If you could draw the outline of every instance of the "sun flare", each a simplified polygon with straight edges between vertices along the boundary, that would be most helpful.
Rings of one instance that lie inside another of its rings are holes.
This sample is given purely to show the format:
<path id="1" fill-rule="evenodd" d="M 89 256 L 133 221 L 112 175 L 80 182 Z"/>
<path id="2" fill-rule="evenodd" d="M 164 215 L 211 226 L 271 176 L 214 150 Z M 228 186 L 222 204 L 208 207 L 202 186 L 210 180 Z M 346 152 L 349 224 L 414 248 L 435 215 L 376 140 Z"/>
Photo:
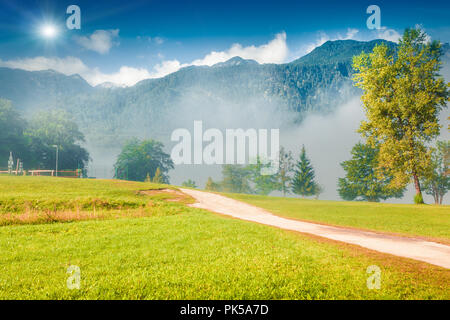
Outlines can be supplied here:
<path id="1" fill-rule="evenodd" d="M 40 31 L 43 37 L 50 39 L 55 37 L 58 33 L 58 32 L 57 28 L 54 25 L 48 24 L 42 27 Z"/>

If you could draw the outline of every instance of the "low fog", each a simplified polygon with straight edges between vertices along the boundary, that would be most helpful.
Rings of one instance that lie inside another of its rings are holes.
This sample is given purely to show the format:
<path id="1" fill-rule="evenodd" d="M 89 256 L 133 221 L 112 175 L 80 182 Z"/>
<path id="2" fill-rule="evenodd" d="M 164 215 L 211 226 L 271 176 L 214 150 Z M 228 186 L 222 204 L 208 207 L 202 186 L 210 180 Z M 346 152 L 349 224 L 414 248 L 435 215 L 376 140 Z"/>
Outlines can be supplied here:
<path id="1" fill-rule="evenodd" d="M 296 161 L 301 148 L 305 144 L 306 151 L 316 172 L 316 181 L 324 187 L 324 192 L 320 195 L 320 199 L 333 200 L 340 200 L 337 190 L 337 182 L 339 177 L 343 177 L 345 173 L 340 165 L 341 162 L 350 159 L 350 152 L 353 146 L 361 139 L 357 130 L 364 115 L 359 96 L 348 97 L 347 102 L 339 106 L 332 112 L 325 114 L 312 112 L 299 122 L 299 114 L 288 110 L 285 104 L 280 100 L 268 97 L 239 99 L 218 97 L 211 93 L 198 89 L 193 89 L 184 94 L 164 112 L 157 123 L 153 122 L 142 130 L 143 134 L 138 138 L 151 138 L 156 139 L 164 143 L 168 155 L 177 143 L 169 140 L 174 129 L 185 128 L 190 131 L 193 139 L 193 125 L 195 120 L 203 120 L 203 132 L 210 128 L 218 128 L 225 135 L 225 129 L 280 129 L 280 145 L 293 152 Z M 195 165 L 176 165 L 174 170 L 170 171 L 170 183 L 176 185 L 181 185 L 183 181 L 190 179 L 194 180 L 199 188 L 203 188 L 209 175 L 216 181 L 222 180 L 221 165 Z M 113 164 L 121 149 L 101 149 L 88 145 L 93 161 L 89 169 L 89 174 L 98 178 L 111 178 L 113 174 Z M 442 127 L 440 140 L 449 139 L 448 126 L 448 109 L 441 113 L 441 123 Z M 407 191 L 402 199 L 390 199 L 386 202 L 401 203 L 411 203 L 415 192 L 410 184 Z M 426 203 L 433 203 L 432 197 L 424 194 Z M 444 198 L 444 204 L 449 204 L 449 196 Z M 282 195 L 278 191 L 271 195 Z M 204 147 L 209 143 L 202 143 Z"/>

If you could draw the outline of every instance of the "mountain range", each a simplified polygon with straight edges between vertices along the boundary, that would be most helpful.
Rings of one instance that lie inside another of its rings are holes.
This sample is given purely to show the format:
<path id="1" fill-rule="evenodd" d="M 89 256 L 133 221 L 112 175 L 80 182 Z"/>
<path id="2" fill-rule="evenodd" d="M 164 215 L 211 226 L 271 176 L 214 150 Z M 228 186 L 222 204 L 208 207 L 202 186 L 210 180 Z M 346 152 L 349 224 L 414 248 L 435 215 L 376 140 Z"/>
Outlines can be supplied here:
<path id="1" fill-rule="evenodd" d="M 72 113 L 90 143 L 101 146 L 118 145 L 131 136 L 146 137 L 166 137 L 174 127 L 183 125 L 183 119 L 191 116 L 214 118 L 215 108 L 225 109 L 232 105 L 229 110 L 243 110 L 250 106 L 258 113 L 258 108 L 268 108 L 275 114 L 288 111 L 295 121 L 300 122 L 308 113 L 330 113 L 339 105 L 360 91 L 352 86 L 352 57 L 364 51 L 369 53 L 377 44 L 384 43 L 395 50 L 396 43 L 380 40 L 375 40 L 367 42 L 348 40 L 326 42 L 301 58 L 286 64 L 260 64 L 255 61 L 235 57 L 225 62 L 210 66 L 192 66 L 183 68 L 162 78 L 144 80 L 131 87 L 117 88 L 108 83 L 94 87 L 90 85 L 79 75 L 67 76 L 51 70 L 31 72 L 17 69 L 0 68 L 0 97 L 11 100 L 16 108 L 28 116 L 38 111 L 53 108 L 62 108 Z M 449 47 L 447 43 L 444 47 L 448 57 Z M 173 122 L 174 118 L 183 118 Z"/>

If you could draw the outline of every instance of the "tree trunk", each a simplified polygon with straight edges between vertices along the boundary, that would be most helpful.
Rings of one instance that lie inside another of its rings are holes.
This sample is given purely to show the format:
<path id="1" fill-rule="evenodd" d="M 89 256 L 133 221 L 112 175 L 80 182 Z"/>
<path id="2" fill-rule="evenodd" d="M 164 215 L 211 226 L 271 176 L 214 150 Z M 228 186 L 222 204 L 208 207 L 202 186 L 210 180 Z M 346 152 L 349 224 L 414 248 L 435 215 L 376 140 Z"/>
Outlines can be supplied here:
<path id="1" fill-rule="evenodd" d="M 419 179 L 416 173 L 413 173 L 414 183 L 415 188 L 416 192 L 416 195 L 421 195 L 422 197 L 422 193 L 420 184 Z"/>

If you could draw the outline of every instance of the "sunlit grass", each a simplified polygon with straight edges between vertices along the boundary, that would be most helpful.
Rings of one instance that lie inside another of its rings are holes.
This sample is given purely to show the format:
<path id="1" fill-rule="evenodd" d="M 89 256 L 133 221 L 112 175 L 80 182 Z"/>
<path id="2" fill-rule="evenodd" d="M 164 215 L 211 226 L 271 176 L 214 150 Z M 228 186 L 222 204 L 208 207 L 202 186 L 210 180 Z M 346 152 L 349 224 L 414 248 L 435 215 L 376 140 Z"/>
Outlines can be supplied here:
<path id="1" fill-rule="evenodd" d="M 412 236 L 420 236 L 434 238 L 450 243 L 450 206 L 394 204 L 359 202 L 314 200 L 250 195 L 236 194 L 226 194 L 231 197 L 268 210 L 273 213 L 285 217 L 329 224 L 367 229 L 385 232 L 397 233 Z"/>
<path id="2" fill-rule="evenodd" d="M 95 211 L 113 215 L 101 218 L 48 223 L 0 226 L 0 299 L 421 299 L 450 299 L 448 287 L 450 276 L 448 270 L 418 262 L 367 252 L 354 247 L 313 239 L 305 235 L 229 218 L 186 206 L 186 199 L 176 202 L 165 201 L 172 196 L 163 194 L 141 195 L 139 191 L 165 187 L 144 183 L 104 180 L 85 180 L 46 178 L 0 178 L 0 199 L 44 200 L 59 202 L 96 198 L 106 201 L 121 201 L 140 204 L 145 207 L 121 209 L 103 209 Z M 369 265 L 378 265 L 381 269 L 381 290 L 369 290 L 365 284 L 369 275 L 366 271 Z M 67 269 L 70 264 L 81 268 L 81 289 L 67 289 Z M 18 211 L 13 213 L 4 212 L 0 214 L 23 215 Z M 82 212 L 93 214 L 94 208 Z M 147 214 L 139 215 L 140 210 L 144 210 Z"/>

